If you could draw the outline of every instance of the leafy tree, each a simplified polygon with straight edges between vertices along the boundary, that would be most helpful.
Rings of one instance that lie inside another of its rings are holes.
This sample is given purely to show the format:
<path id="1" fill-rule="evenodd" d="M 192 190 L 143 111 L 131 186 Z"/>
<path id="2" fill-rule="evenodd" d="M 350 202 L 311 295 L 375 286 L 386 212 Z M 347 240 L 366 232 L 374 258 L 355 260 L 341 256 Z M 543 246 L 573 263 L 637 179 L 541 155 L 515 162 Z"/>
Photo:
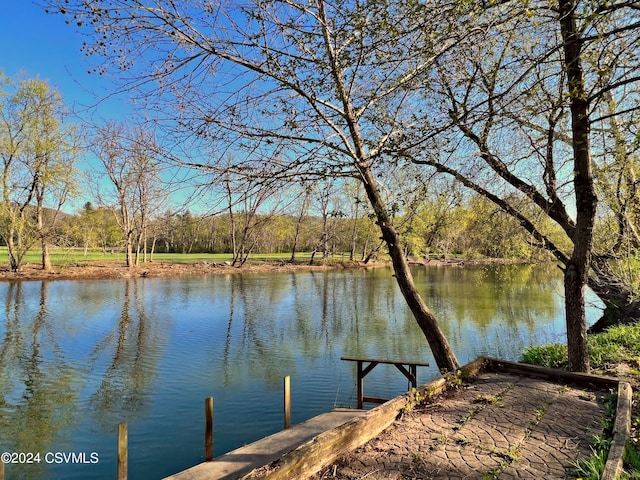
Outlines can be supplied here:
<path id="1" fill-rule="evenodd" d="M 88 255 L 88 249 L 97 247 L 98 243 L 98 239 L 97 216 L 98 212 L 91 202 L 86 202 L 80 211 L 76 222 L 78 229 L 80 240 L 84 255 Z"/>
<path id="2" fill-rule="evenodd" d="M 433 120 L 428 124 L 429 142 L 438 137 L 441 149 L 424 151 L 424 139 L 415 138 L 411 149 L 399 144 L 417 163 L 431 166 L 488 198 L 520 222 L 537 243 L 547 249 L 562 263 L 565 276 L 565 291 L 570 367 L 576 370 L 588 370 L 583 290 L 587 284 L 621 315 L 630 307 L 627 288 L 621 288 L 626 301 L 617 304 L 621 296 L 611 292 L 617 285 L 607 265 L 607 254 L 595 253 L 593 233 L 597 217 L 596 173 L 595 161 L 603 147 L 594 143 L 601 135 L 595 131 L 610 114 L 600 117 L 596 113 L 606 95 L 624 92 L 626 110 L 618 107 L 616 115 L 635 114 L 628 89 L 638 82 L 637 61 L 633 63 L 627 54 L 616 55 L 623 51 L 638 51 L 635 7 L 627 2 L 600 3 L 588 1 L 567 0 L 558 2 L 536 1 L 518 2 L 460 3 L 458 18 L 477 27 L 473 40 L 455 46 L 436 60 L 437 69 L 425 82 L 425 100 L 433 109 Z M 541 213 L 560 226 L 571 245 L 565 249 L 551 232 L 539 227 L 547 223 L 533 221 Z M 513 204 L 512 192 L 524 195 L 530 202 Z M 605 80 L 600 70 L 608 71 Z"/>
<path id="3" fill-rule="evenodd" d="M 138 263 L 138 255 L 147 231 L 152 201 L 158 198 L 158 181 L 156 165 L 153 156 L 157 150 L 152 139 L 147 131 L 140 129 L 128 129 L 124 124 L 110 123 L 96 130 L 92 148 L 102 167 L 102 173 L 108 180 L 111 188 L 101 194 L 101 202 L 112 208 L 121 231 L 125 249 L 126 267 L 132 267 Z"/>
<path id="4" fill-rule="evenodd" d="M 498 258 L 515 258 L 526 259 L 531 256 L 531 248 L 520 225 L 515 219 L 497 207 L 489 200 L 479 195 L 475 195 L 470 200 L 468 210 L 469 215 L 466 230 L 466 234 L 468 245 L 471 255 Z"/>
<path id="5" fill-rule="evenodd" d="M 1 204 L 3 221 L 0 233 L 7 243 L 11 271 L 17 271 L 22 267 L 25 253 L 34 243 L 39 242 L 42 250 L 42 266 L 46 271 L 51 269 L 48 247 L 51 241 L 59 211 L 73 188 L 75 160 L 78 154 L 78 136 L 75 129 L 62 125 L 65 112 L 61 96 L 44 81 L 33 79 L 14 81 L 0 76 L 0 155 L 2 159 L 2 195 Z M 47 206 L 50 215 L 44 214 Z"/>
<path id="6" fill-rule="evenodd" d="M 113 254 L 113 249 L 121 244 L 121 232 L 116 219 L 116 213 L 110 208 L 101 207 L 96 210 L 93 218 L 95 222 L 93 225 L 95 226 L 98 240 L 98 244 L 104 256 L 109 251 Z"/>
<path id="7" fill-rule="evenodd" d="M 269 0 L 265 2 L 230 3 L 216 6 L 210 3 L 132 0 L 74 1 L 51 1 L 54 10 L 74 17 L 74 22 L 87 25 L 94 31 L 84 48 L 87 54 L 101 56 L 105 63 L 96 68 L 99 72 L 113 66 L 134 74 L 128 87 L 140 87 L 149 100 L 171 99 L 173 124 L 208 143 L 221 142 L 220 152 L 232 144 L 249 152 L 232 170 L 249 176 L 325 178 L 332 176 L 351 176 L 361 182 L 395 269 L 395 277 L 407 303 L 427 339 L 437 363 L 442 370 L 455 370 L 459 365 L 436 320 L 415 287 L 394 221 L 393 208 L 385 202 L 383 182 L 393 165 L 385 160 L 384 150 L 425 112 L 408 93 L 426 70 L 465 33 L 463 29 L 455 33 L 448 9 L 437 5 L 416 24 L 407 13 L 416 10 L 415 1 L 354 3 L 341 0 L 305 2 Z M 200 163 L 202 168 L 220 169 L 222 164 L 189 161 L 190 165 Z M 267 156 L 250 154 L 263 148 L 271 153 Z"/>

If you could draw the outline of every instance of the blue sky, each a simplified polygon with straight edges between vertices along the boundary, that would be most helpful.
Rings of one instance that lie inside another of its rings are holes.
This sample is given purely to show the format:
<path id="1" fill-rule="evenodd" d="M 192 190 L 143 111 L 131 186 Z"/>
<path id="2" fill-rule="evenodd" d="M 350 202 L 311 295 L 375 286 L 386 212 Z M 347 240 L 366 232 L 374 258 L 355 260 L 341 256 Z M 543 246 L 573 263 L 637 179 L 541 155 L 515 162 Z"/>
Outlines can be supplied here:
<path id="1" fill-rule="evenodd" d="M 82 43 L 82 36 L 73 25 L 67 25 L 62 15 L 46 14 L 43 7 L 38 6 L 33 0 L 1 0 L 3 9 L 0 18 L 0 43 L 2 47 L 0 55 L 0 71 L 10 78 L 14 78 L 18 75 L 28 78 L 38 78 L 48 81 L 49 85 L 59 91 L 66 105 L 85 119 L 90 119 L 99 124 L 106 120 L 128 120 L 133 106 L 124 95 L 108 97 L 113 91 L 113 84 L 106 78 L 88 72 L 91 68 L 93 59 L 86 57 L 80 50 Z M 88 200 L 96 203 L 93 192 L 87 191 L 82 195 L 67 202 L 62 210 L 72 212 L 79 208 Z M 81 170 L 92 173 L 95 163 L 90 155 L 81 159 L 78 165 Z M 74 122 L 73 116 L 69 121 Z"/>
<path id="2" fill-rule="evenodd" d="M 67 25 L 63 16 L 48 14 L 32 0 L 3 0 L 0 21 L 0 43 L 2 50 L 0 57 L 0 69 L 6 75 L 13 78 L 20 72 L 27 77 L 45 79 L 62 94 L 65 104 L 74 110 L 83 111 L 88 107 L 96 105 L 98 98 L 103 98 L 110 92 L 111 86 L 108 79 L 86 73 L 91 67 L 91 60 L 81 53 L 82 38 L 73 25 Z M 104 118 L 117 119 L 130 109 L 126 98 L 116 97 L 100 103 L 97 112 Z"/>

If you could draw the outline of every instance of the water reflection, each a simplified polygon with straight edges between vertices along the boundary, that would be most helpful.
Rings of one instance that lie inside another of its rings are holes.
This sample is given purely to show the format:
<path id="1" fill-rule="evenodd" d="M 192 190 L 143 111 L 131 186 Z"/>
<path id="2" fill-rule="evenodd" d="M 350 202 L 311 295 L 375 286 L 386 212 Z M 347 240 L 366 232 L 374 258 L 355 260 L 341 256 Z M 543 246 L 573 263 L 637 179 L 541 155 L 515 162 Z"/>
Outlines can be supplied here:
<path id="1" fill-rule="evenodd" d="M 0 297 L 5 299 L 4 318 L 0 326 L 0 451 L 98 451 L 99 465 L 7 465 L 7 479 L 101 479 L 115 472 L 115 433 L 117 422 L 129 421 L 130 475 L 160 478 L 202 461 L 202 400 L 209 395 L 215 396 L 215 455 L 281 429 L 281 377 L 292 376 L 294 424 L 334 406 L 355 404 L 354 366 L 338 360 L 342 354 L 434 362 L 423 335 L 408 310 L 388 269 L 233 275 L 171 279 L 145 279 L 99 282 L 24 282 L 0 284 Z M 438 318 L 460 361 L 464 363 L 482 354 L 515 360 L 526 345 L 562 340 L 564 326 L 560 278 L 556 267 L 505 266 L 464 268 L 419 268 L 414 271 L 417 285 Z M 381 367 L 367 377 L 367 392 L 373 395 L 393 396 L 406 388 L 406 381 L 393 370 Z M 436 367 L 418 371 L 423 382 L 438 374 Z"/>
<path id="2" fill-rule="evenodd" d="M 89 417 L 91 421 L 111 430 L 117 422 L 134 418 L 145 405 L 149 385 L 154 376 L 158 357 L 157 325 L 150 325 L 145 310 L 145 289 L 141 279 L 111 284 L 122 291 L 122 298 L 91 294 L 85 287 L 90 285 L 80 283 L 72 295 L 81 301 L 71 301 L 71 308 L 64 284 L 45 282 L 18 282 L 5 284 L 4 335 L 0 348 L 0 451 L 27 452 L 55 452 L 68 443 L 64 436 Z M 7 478 L 33 479 L 55 477 L 42 457 L 39 463 L 24 466 L 7 465 Z M 80 411 L 77 406 L 88 404 L 89 408 Z M 112 307 L 112 303 L 119 306 L 119 315 Z"/>
<path id="3" fill-rule="evenodd" d="M 48 320 L 48 284 L 43 282 L 38 285 L 18 283 L 8 284 L 4 297 L 5 304 L 4 317 L 4 336 L 0 349 L 0 427 L 1 451 L 30 452 L 43 452 L 51 449 L 56 443 L 62 430 L 70 427 L 74 422 L 74 406 L 78 393 L 79 380 L 75 371 L 67 365 L 64 354 L 59 344 L 59 332 Z M 44 466 L 36 463 L 19 476 L 7 478 L 42 478 Z M 10 474 L 14 468 L 9 465 L 7 469 Z"/>
<path id="4" fill-rule="evenodd" d="M 100 383 L 91 397 L 90 404 L 96 420 L 107 427 L 136 417 L 146 405 L 148 389 L 156 374 L 157 363 L 160 356 L 159 350 L 164 343 L 161 339 L 158 323 L 148 318 L 147 311 L 145 279 L 136 279 L 125 282 L 123 297 L 120 301 L 120 311 L 111 331 L 106 334 L 96 345 L 89 355 L 91 370 L 98 373 Z M 105 366 L 100 374 L 100 365 L 104 362 Z"/>

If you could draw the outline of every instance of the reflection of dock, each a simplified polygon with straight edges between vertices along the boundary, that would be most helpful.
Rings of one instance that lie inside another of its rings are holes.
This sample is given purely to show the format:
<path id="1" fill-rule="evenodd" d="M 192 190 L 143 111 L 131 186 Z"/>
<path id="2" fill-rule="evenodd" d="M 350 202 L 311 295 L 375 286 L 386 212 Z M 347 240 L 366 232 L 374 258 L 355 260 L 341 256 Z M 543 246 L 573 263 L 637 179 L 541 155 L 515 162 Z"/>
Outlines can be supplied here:
<path id="1" fill-rule="evenodd" d="M 165 480 L 202 480 L 206 479 L 227 480 L 239 478 L 254 469 L 268 464 L 320 434 L 339 426 L 364 413 L 363 410 L 340 408 L 324 414 L 314 417 L 287 430 L 284 430 L 216 458 L 212 461 L 202 463 L 166 478 Z"/>

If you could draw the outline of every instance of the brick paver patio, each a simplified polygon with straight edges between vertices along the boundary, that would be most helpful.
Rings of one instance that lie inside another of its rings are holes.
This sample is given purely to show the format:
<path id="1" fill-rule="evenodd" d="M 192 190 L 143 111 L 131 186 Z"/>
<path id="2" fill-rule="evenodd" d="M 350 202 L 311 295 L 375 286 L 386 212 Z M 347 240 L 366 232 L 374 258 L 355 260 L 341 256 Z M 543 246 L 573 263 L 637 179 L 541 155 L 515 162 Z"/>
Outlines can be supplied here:
<path id="1" fill-rule="evenodd" d="M 605 414 L 603 399 L 609 392 L 598 390 L 587 390 L 531 378 L 501 373 L 482 373 L 468 384 L 431 404 L 417 407 L 414 411 L 403 414 L 393 425 L 379 436 L 316 475 L 314 479 L 366 479 L 370 480 L 413 479 L 550 479 L 571 478 L 575 460 L 588 458 L 592 452 L 590 443 L 594 435 L 602 433 Z"/>

